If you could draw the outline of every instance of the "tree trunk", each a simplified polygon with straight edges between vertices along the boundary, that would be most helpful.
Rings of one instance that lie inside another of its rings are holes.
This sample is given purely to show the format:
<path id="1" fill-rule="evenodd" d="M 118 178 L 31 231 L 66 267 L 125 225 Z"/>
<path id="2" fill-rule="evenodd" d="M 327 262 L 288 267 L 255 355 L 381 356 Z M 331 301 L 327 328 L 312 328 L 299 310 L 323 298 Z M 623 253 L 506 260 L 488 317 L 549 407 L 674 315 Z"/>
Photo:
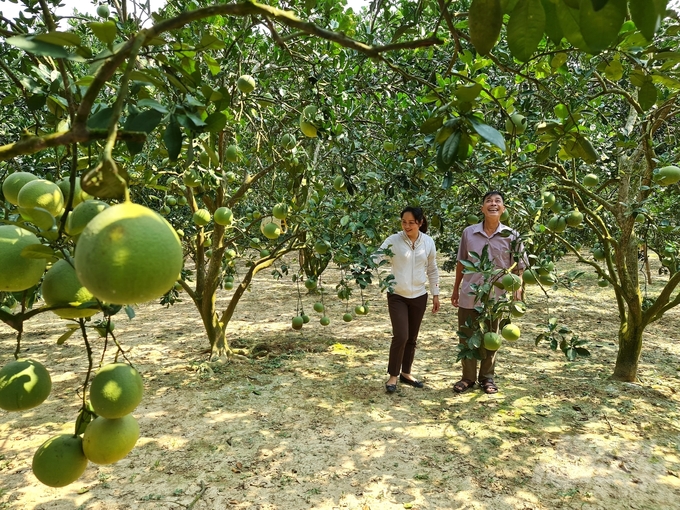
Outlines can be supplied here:
<path id="1" fill-rule="evenodd" d="M 628 314 L 619 328 L 619 348 L 614 372 L 611 378 L 615 380 L 629 382 L 637 382 L 637 374 L 638 366 L 642 345 L 642 337 L 644 330 L 644 325 L 640 319 Z"/>

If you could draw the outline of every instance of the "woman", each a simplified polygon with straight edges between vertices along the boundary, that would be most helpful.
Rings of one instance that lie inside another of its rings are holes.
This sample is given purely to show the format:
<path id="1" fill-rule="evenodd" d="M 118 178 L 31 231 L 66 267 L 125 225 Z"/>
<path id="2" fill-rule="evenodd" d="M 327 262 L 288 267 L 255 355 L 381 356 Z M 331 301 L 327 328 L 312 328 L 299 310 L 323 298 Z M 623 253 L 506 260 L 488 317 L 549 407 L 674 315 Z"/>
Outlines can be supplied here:
<path id="1" fill-rule="evenodd" d="M 390 377 L 385 386 L 387 392 L 393 394 L 396 390 L 398 380 L 413 387 L 422 388 L 424 384 L 412 376 L 411 372 L 419 329 L 428 301 L 428 296 L 425 284 L 428 280 L 433 299 L 433 314 L 439 310 L 439 275 L 436 260 L 436 249 L 433 239 L 426 234 L 427 222 L 420 207 L 406 207 L 401 213 L 402 231 L 392 235 L 383 242 L 378 253 L 377 261 L 388 256 L 381 253 L 386 249 L 391 250 L 391 272 L 394 277 L 391 290 L 388 294 L 388 308 L 392 325 L 393 335 L 389 356 L 388 371 Z"/>

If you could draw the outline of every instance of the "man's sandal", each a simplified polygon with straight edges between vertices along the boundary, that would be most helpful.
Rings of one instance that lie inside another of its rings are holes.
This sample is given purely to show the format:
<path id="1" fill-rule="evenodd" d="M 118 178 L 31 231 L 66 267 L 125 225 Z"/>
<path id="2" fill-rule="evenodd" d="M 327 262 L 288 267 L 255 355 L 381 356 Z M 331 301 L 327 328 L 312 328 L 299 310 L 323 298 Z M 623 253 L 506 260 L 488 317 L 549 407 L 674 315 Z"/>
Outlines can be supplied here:
<path id="1" fill-rule="evenodd" d="M 463 379 L 454 384 L 453 389 L 456 393 L 463 393 L 473 388 L 475 384 L 476 383 L 472 380 L 468 379 Z"/>
<path id="2" fill-rule="evenodd" d="M 480 385 L 483 390 L 486 394 L 495 394 L 499 391 L 493 380 L 494 379 L 488 378 L 490 379 L 485 379 L 484 381 L 480 382 Z"/>

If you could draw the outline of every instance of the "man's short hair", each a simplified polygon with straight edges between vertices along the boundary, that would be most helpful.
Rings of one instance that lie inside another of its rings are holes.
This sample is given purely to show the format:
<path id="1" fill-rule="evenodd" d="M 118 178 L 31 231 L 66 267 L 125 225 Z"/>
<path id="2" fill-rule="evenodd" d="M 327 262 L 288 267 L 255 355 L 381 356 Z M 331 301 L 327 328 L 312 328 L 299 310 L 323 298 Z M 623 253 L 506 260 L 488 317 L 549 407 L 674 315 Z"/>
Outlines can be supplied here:
<path id="1" fill-rule="evenodd" d="M 488 191 L 483 197 L 482 203 L 484 203 L 488 197 L 495 195 L 496 195 L 500 196 L 504 203 L 504 196 L 502 192 L 497 190 L 490 190 L 492 191 Z"/>

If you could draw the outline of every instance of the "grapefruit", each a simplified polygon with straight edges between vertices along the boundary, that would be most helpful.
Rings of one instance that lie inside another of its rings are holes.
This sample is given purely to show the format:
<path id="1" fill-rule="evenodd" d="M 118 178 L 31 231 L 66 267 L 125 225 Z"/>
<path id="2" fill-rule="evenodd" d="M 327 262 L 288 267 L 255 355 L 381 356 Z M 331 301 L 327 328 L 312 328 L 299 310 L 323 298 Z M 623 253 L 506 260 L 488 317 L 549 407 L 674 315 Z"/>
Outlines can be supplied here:
<path id="1" fill-rule="evenodd" d="M 317 302 L 315 304 L 314 302 L 313 308 L 315 311 L 319 313 L 323 313 L 325 308 L 322 302 Z"/>
<path id="2" fill-rule="evenodd" d="M 279 226 L 274 222 L 270 222 L 263 226 L 262 233 L 267 239 L 274 240 L 278 239 L 281 233 Z"/>
<path id="3" fill-rule="evenodd" d="M 335 190 L 341 192 L 346 191 L 346 184 L 343 176 L 339 175 L 336 175 L 333 181 L 333 186 Z"/>
<path id="4" fill-rule="evenodd" d="M 536 285 L 538 282 L 536 275 L 534 274 L 533 270 L 528 269 L 522 274 L 523 282 L 527 285 Z"/>
<path id="5" fill-rule="evenodd" d="M 52 385 L 49 373 L 41 363 L 27 359 L 10 362 L 0 370 L 0 408 L 9 411 L 22 411 L 33 408 L 41 404 L 49 395 Z"/>
<path id="6" fill-rule="evenodd" d="M 352 314 L 348 312 L 343 315 L 343 321 L 347 322 L 351 322 L 353 318 Z"/>
<path id="7" fill-rule="evenodd" d="M 272 214 L 276 219 L 283 220 L 287 217 L 288 213 L 288 208 L 287 204 L 281 203 L 279 203 L 275 205 L 273 209 Z"/>
<path id="8" fill-rule="evenodd" d="M 599 178 L 596 174 L 592 173 L 588 173 L 583 179 L 583 185 L 586 187 L 594 187 L 598 185 L 599 183 Z"/>
<path id="9" fill-rule="evenodd" d="M 233 221 L 233 212 L 227 207 L 219 207 L 215 212 L 213 216 L 214 221 L 219 225 L 226 226 L 230 225 Z"/>
<path id="10" fill-rule="evenodd" d="M 80 179 L 76 179 L 75 184 L 74 195 L 73 200 L 71 206 L 73 208 L 89 198 L 91 198 L 90 195 L 82 191 Z M 70 183 L 69 179 L 65 178 L 60 180 L 56 183 L 60 189 L 64 198 L 64 204 L 68 203 L 68 201 L 70 194 Z"/>
<path id="11" fill-rule="evenodd" d="M 505 122 L 506 131 L 510 133 L 522 134 L 526 131 L 527 125 L 527 119 L 522 115 L 518 113 L 513 113 Z"/>
<path id="12" fill-rule="evenodd" d="M 256 87 L 256 81 L 252 76 L 248 75 L 241 75 L 237 80 L 237 87 L 242 93 L 247 94 L 251 93 Z"/>
<path id="13" fill-rule="evenodd" d="M 9 175 L 2 184 L 2 191 L 5 198 L 8 202 L 14 205 L 18 205 L 18 193 L 24 185 L 31 181 L 39 179 L 39 177 L 29 172 L 16 172 Z"/>
<path id="14" fill-rule="evenodd" d="M 315 242 L 314 246 L 314 250 L 321 255 L 323 255 L 327 253 L 330 248 L 330 244 L 327 241 L 323 240 L 319 240 Z"/>
<path id="15" fill-rule="evenodd" d="M 46 210 L 54 217 L 58 216 L 63 212 L 64 206 L 64 197 L 59 187 L 53 182 L 43 179 L 30 180 L 20 190 L 17 197 L 19 207 L 30 210 L 38 207 Z"/>
<path id="16" fill-rule="evenodd" d="M 315 125 L 310 122 L 305 120 L 301 116 L 299 125 L 302 132 L 305 136 L 313 138 L 317 136 L 317 129 Z"/>
<path id="17" fill-rule="evenodd" d="M 327 316 L 322 316 L 320 319 L 320 324 L 324 326 L 328 326 L 330 323 L 330 318 Z"/>
<path id="18" fill-rule="evenodd" d="M 300 330 L 303 326 L 304 322 L 304 320 L 302 316 L 297 316 L 292 319 L 292 328 L 296 330 Z"/>
<path id="19" fill-rule="evenodd" d="M 296 143 L 296 140 L 294 136 L 290 134 L 287 133 L 282 136 L 281 140 L 281 144 L 284 149 L 290 150 L 295 147 Z"/>
<path id="20" fill-rule="evenodd" d="M 468 214 L 466 217 L 466 221 L 468 225 L 472 225 L 478 223 L 480 221 L 477 215 L 473 214 Z"/>
<path id="21" fill-rule="evenodd" d="M 47 263 L 46 259 L 34 259 L 22 257 L 21 253 L 24 248 L 33 245 L 41 245 L 40 241 L 34 234 L 27 230 L 14 225 L 0 225 L 0 292 L 16 292 L 28 289 L 36 285 L 44 273 Z"/>
<path id="22" fill-rule="evenodd" d="M 133 448 L 139 437 L 139 426 L 136 419 L 129 414 L 123 417 L 115 419 L 109 419 L 99 416 L 88 424 L 83 436 L 83 451 L 86 457 L 93 463 L 102 465 L 115 463 L 125 457 Z"/>
<path id="23" fill-rule="evenodd" d="M 99 16 L 103 18 L 109 18 L 110 14 L 110 9 L 108 5 L 106 4 L 102 4 L 97 7 L 96 11 Z"/>
<path id="24" fill-rule="evenodd" d="M 513 324 L 508 324 L 504 326 L 501 332 L 503 339 L 510 341 L 515 341 L 519 339 L 520 335 L 520 331 L 519 327 Z"/>
<path id="25" fill-rule="evenodd" d="M 526 311 L 526 306 L 524 302 L 520 301 L 513 301 L 509 307 L 510 314 L 515 317 L 521 317 L 525 315 Z"/>
<path id="26" fill-rule="evenodd" d="M 178 235 L 170 224 L 161 216 L 149 208 L 128 202 L 107 208 L 92 220 L 81 234 L 75 253 L 75 267 L 78 278 L 95 297 L 107 303 L 132 304 L 149 301 L 166 293 L 175 284 L 183 264 L 183 251 Z"/>
<path id="27" fill-rule="evenodd" d="M 556 201 L 556 198 L 554 194 L 548 191 L 546 191 L 542 193 L 543 203 L 543 207 L 545 208 L 551 208 Z"/>
<path id="28" fill-rule="evenodd" d="M 501 280 L 502 288 L 508 291 L 515 291 L 520 289 L 522 284 L 521 278 L 517 275 L 509 273 L 503 276 Z"/>
<path id="29" fill-rule="evenodd" d="M 502 336 L 494 332 L 486 332 L 483 338 L 483 345 L 485 349 L 492 351 L 498 350 L 500 348 L 502 341 Z"/>
<path id="30" fill-rule="evenodd" d="M 228 162 L 230 162 L 234 163 L 238 161 L 239 157 L 239 147 L 233 144 L 228 146 L 225 153 L 225 157 Z"/>
<path id="31" fill-rule="evenodd" d="M 205 226 L 210 222 L 211 218 L 209 211 L 205 209 L 199 209 L 193 214 L 193 219 L 194 223 L 198 226 Z"/>
<path id="32" fill-rule="evenodd" d="M 89 308 L 75 308 L 85 303 L 91 302 L 96 305 L 95 298 L 80 282 L 72 265 L 65 260 L 59 260 L 46 272 L 42 285 L 42 296 L 48 306 L 64 306 L 52 311 L 61 318 L 70 319 L 90 317 L 96 314 L 100 310 Z"/>
<path id="33" fill-rule="evenodd" d="M 567 225 L 566 221 L 564 217 L 560 215 L 555 215 L 550 218 L 546 226 L 549 230 L 556 233 L 560 233 L 565 231 Z"/>
<path id="34" fill-rule="evenodd" d="M 312 278 L 309 278 L 305 281 L 304 286 L 309 290 L 313 290 L 317 288 L 317 283 L 316 279 Z"/>
<path id="35" fill-rule="evenodd" d="M 676 183 L 680 181 L 680 168 L 676 166 L 670 165 L 671 166 L 666 166 L 660 169 L 658 173 L 654 176 L 654 180 L 659 184 L 663 186 L 668 186 Z"/>
<path id="36" fill-rule="evenodd" d="M 583 221 L 584 217 L 583 213 L 577 210 L 573 210 L 567 215 L 566 220 L 567 225 L 571 227 L 576 227 L 580 225 Z"/>
<path id="37" fill-rule="evenodd" d="M 109 204 L 99 200 L 87 200 L 77 205 L 69 215 L 66 224 L 66 232 L 72 236 L 77 236 L 82 232 L 90 221 L 101 212 L 110 207 Z"/>
<path id="38" fill-rule="evenodd" d="M 90 387 L 90 401 L 95 412 L 100 416 L 110 419 L 120 418 L 132 412 L 142 400 L 143 392 L 143 384 L 142 377 L 136 369 L 126 363 L 111 363 L 102 367 L 95 376 Z"/>
<path id="39" fill-rule="evenodd" d="M 605 251 L 600 247 L 598 247 L 593 249 L 592 254 L 593 252 L 593 258 L 597 261 L 601 261 L 605 260 L 606 256 Z"/>
<path id="40" fill-rule="evenodd" d="M 35 453 L 32 462 L 32 470 L 37 479 L 42 483 L 50 487 L 63 487 L 77 480 L 84 472 L 87 466 L 88 460 L 83 452 L 82 439 L 71 434 L 64 434 L 50 438 L 41 445 Z"/>

